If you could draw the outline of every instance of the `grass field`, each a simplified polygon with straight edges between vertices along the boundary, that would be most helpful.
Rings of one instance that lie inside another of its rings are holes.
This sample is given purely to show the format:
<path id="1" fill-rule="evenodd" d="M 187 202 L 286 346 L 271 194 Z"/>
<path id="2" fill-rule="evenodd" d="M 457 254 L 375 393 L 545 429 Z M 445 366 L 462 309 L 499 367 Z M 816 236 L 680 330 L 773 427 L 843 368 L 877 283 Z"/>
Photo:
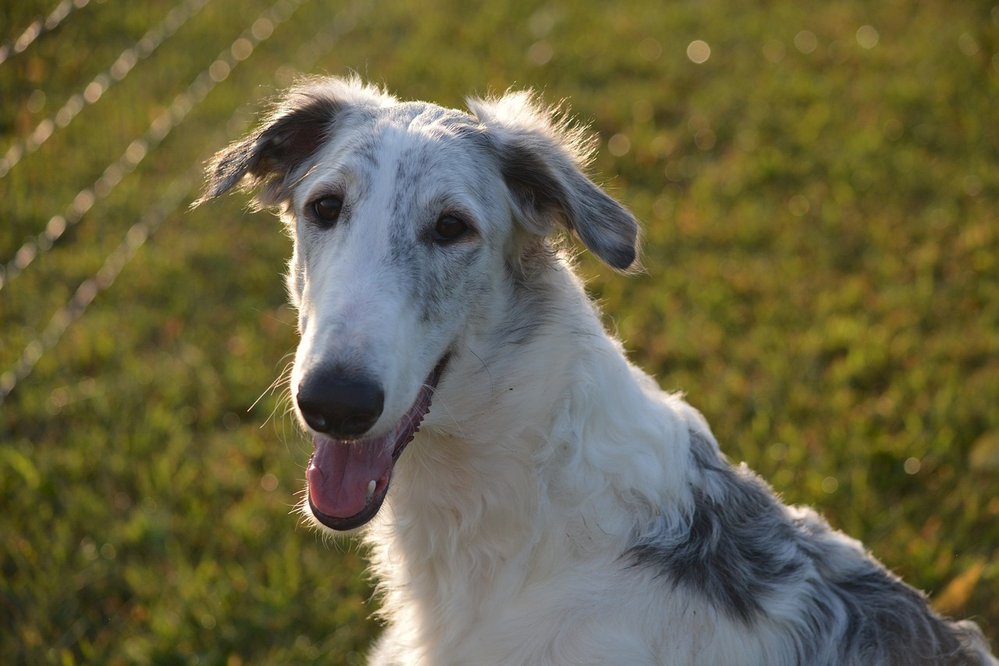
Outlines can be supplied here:
<path id="1" fill-rule="evenodd" d="M 566 98 L 602 141 L 594 173 L 645 222 L 644 275 L 620 277 L 582 258 L 590 289 L 636 361 L 704 412 L 731 459 L 748 461 L 791 502 L 811 502 L 952 615 L 975 617 L 999 644 L 999 7 L 993 0 L 909 2 L 578 2 L 426 0 L 420 3 L 296 0 L 91 1 L 33 40 L 18 37 L 58 0 L 21 0 L 0 6 L 0 150 L 0 264 L 4 269 L 0 303 L 0 664 L 169 664 L 358 663 L 377 630 L 361 552 L 352 544 L 328 545 L 292 517 L 310 448 L 269 386 L 288 361 L 296 336 L 280 277 L 289 246 L 271 215 L 247 213 L 239 195 L 188 213 L 203 160 L 246 128 L 260 102 L 303 72 L 358 72 L 403 96 L 460 105 L 465 94 L 535 86 L 550 101 Z"/>

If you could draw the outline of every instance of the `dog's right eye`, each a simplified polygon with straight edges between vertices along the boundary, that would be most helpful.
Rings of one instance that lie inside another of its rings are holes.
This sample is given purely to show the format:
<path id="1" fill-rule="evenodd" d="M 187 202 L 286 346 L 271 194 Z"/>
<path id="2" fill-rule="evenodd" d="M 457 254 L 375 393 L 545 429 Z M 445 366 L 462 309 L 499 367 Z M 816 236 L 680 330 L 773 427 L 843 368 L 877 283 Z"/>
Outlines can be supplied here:
<path id="1" fill-rule="evenodd" d="M 331 227 L 336 223 L 339 217 L 343 206 L 343 202 L 340 198 L 333 196 L 325 196 L 313 202 L 311 206 L 317 223 L 325 227 Z"/>

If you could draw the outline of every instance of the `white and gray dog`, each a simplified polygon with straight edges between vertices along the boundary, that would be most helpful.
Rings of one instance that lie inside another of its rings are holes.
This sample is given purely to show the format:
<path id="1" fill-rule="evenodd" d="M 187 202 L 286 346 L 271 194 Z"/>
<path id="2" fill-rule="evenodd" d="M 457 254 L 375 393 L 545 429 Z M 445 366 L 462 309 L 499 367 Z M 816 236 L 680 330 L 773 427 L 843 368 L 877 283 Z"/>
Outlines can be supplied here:
<path id="1" fill-rule="evenodd" d="M 809 508 L 785 506 L 749 468 L 728 464 L 703 418 L 679 396 L 666 394 L 626 359 L 619 343 L 606 333 L 569 261 L 553 247 L 552 235 L 565 228 L 608 265 L 624 271 L 635 263 L 638 226 L 630 213 L 583 174 L 591 141 L 525 92 L 469 101 L 470 114 L 423 102 L 403 102 L 355 79 L 306 80 L 285 94 L 257 131 L 220 152 L 209 166 L 205 201 L 240 185 L 259 188 L 258 203 L 277 208 L 295 241 L 287 282 L 302 333 L 290 384 L 298 415 L 314 441 L 302 511 L 315 523 L 337 531 L 359 529 L 370 551 L 388 626 L 371 657 L 375 664 L 997 664 L 973 622 L 952 622 L 931 611 L 925 599 Z"/>

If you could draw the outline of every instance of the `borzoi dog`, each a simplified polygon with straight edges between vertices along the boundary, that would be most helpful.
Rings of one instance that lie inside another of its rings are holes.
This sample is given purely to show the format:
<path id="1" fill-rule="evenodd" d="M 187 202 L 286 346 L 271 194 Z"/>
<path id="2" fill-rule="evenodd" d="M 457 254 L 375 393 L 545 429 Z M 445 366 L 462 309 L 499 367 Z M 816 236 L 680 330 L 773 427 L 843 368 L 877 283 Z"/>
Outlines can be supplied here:
<path id="1" fill-rule="evenodd" d="M 359 528 L 370 552 L 388 626 L 370 658 L 379 664 L 997 664 L 975 624 L 941 619 L 926 600 L 809 508 L 785 506 L 753 471 L 727 462 L 702 416 L 678 396 L 666 394 L 626 359 L 619 343 L 607 334 L 572 267 L 550 239 L 561 227 L 616 270 L 635 263 L 638 227 L 632 215 L 583 174 L 590 143 L 583 133 L 524 93 L 469 101 L 469 113 L 396 98 L 351 78 L 305 81 L 284 95 L 258 130 L 219 153 L 209 167 L 204 201 L 240 185 L 259 188 L 258 203 L 277 208 L 295 241 L 287 285 L 298 311 L 301 337 L 290 382 L 297 413 L 314 442 L 302 511 L 318 524 L 337 531 Z"/>

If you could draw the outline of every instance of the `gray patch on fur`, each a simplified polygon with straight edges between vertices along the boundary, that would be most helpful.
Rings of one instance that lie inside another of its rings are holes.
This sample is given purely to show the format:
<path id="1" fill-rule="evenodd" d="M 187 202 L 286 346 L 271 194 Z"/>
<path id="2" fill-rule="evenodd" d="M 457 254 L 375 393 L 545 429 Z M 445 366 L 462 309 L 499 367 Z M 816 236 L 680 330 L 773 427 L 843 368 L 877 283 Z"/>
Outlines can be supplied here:
<path id="1" fill-rule="evenodd" d="M 783 633 L 802 664 L 985 664 L 983 641 L 973 622 L 950 622 L 931 611 L 924 596 L 905 584 L 875 560 L 836 541 L 837 536 L 823 519 L 810 510 L 791 511 L 777 500 L 769 486 L 744 466 L 730 467 L 707 436 L 691 430 L 691 458 L 701 483 L 692 488 L 693 502 L 688 515 L 672 523 L 662 520 L 659 531 L 632 544 L 627 553 L 637 565 L 654 569 L 673 586 L 704 597 L 720 612 L 749 626 L 761 623 L 777 623 L 776 630 Z M 793 620 L 782 620 L 769 610 L 780 598 L 802 610 Z"/>
<path id="2" fill-rule="evenodd" d="M 421 105 L 401 105 L 392 126 L 386 126 L 385 131 L 407 131 L 398 129 L 400 125 L 423 123 L 420 128 L 426 135 L 426 141 L 412 145 L 400 154 L 394 166 L 386 164 L 384 168 L 395 168 L 389 215 L 392 220 L 389 242 L 389 261 L 404 275 L 413 300 L 419 305 L 421 321 L 428 321 L 445 317 L 457 289 L 465 292 L 462 300 L 467 301 L 473 296 L 476 284 L 460 277 L 467 274 L 469 265 L 475 262 L 480 251 L 478 244 L 464 244 L 460 240 L 451 245 L 438 245 L 432 239 L 431 230 L 440 214 L 450 212 L 447 199 L 435 199 L 448 193 L 436 191 L 440 184 L 429 180 L 431 174 L 446 167 L 448 144 L 455 141 L 466 141 L 476 133 L 472 119 L 466 114 L 439 108 L 426 108 Z M 449 253 L 448 262 L 433 262 L 433 254 Z M 428 265 L 437 265 L 440 271 L 423 271 L 420 266 L 426 260 Z"/>
<path id="3" fill-rule="evenodd" d="M 704 487 L 692 487 L 693 503 L 690 514 L 683 522 L 684 531 L 659 535 L 659 540 L 636 544 L 632 549 L 633 556 L 640 562 L 655 562 L 673 582 L 705 596 L 720 610 L 749 624 L 763 611 L 765 600 L 777 587 L 790 581 L 801 582 L 804 562 L 794 550 L 783 545 L 794 538 L 794 528 L 778 506 L 766 485 L 746 469 L 733 469 L 711 458 L 709 447 L 699 435 L 692 435 L 691 453 L 696 467 L 706 476 Z M 712 484 L 722 491 L 713 495 L 707 488 Z"/>

